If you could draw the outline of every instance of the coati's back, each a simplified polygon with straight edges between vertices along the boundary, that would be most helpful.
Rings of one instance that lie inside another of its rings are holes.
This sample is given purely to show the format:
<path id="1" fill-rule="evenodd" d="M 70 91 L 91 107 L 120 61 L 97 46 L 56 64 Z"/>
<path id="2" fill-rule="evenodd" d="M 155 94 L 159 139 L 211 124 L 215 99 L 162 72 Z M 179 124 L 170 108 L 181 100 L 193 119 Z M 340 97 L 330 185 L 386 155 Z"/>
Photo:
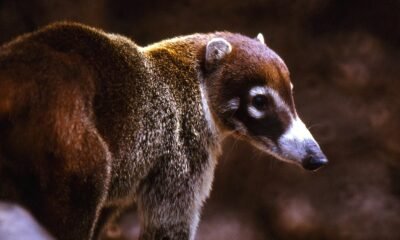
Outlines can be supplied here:
<path id="1" fill-rule="evenodd" d="M 148 79 L 144 78 L 148 73 L 142 54 L 133 42 L 123 37 L 110 34 L 78 24 L 63 23 L 53 25 L 33 33 L 22 36 L 0 48 L 0 199 L 18 202 L 32 210 L 42 223 L 54 230 L 59 229 L 61 224 L 74 225 L 77 221 L 77 229 L 93 228 L 79 219 L 86 210 L 88 219 L 96 219 L 99 212 L 94 202 L 100 203 L 106 199 L 108 192 L 112 165 L 111 152 L 118 154 L 121 148 L 119 139 L 122 132 L 135 131 L 137 121 L 131 118 L 133 110 L 137 111 L 148 98 L 144 93 L 149 86 Z M 75 218 L 69 213 L 76 211 L 70 201 L 70 191 L 86 194 L 71 200 L 79 207 Z M 74 239 L 82 239 L 82 235 L 76 235 Z M 123 129 L 128 126 L 125 121 L 129 121 L 129 129 Z M 85 201 L 93 204 L 84 206 Z M 80 182 L 84 178 L 85 184 Z"/>

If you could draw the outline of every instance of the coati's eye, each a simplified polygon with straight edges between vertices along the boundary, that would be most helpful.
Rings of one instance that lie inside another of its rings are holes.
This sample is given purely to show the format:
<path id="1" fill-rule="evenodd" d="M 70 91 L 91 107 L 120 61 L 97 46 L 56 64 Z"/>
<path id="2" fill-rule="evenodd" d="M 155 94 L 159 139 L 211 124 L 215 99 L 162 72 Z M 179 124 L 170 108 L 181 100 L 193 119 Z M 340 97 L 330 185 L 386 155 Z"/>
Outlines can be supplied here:
<path id="1" fill-rule="evenodd" d="M 262 94 L 258 94 L 252 98 L 251 104 L 258 110 L 262 111 L 266 109 L 267 108 L 268 100 L 266 96 Z"/>

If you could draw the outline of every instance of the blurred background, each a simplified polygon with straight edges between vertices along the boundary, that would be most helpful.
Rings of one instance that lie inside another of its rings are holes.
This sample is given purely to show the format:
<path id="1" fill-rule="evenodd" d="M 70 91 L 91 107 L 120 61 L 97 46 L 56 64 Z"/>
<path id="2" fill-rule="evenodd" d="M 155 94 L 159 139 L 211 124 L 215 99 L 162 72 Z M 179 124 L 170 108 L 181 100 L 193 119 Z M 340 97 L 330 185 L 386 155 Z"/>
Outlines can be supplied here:
<path id="1" fill-rule="evenodd" d="M 400 239 L 400 37 L 400 1 L 394 0 L 373 1 L 369 0 L 301 0 L 297 1 L 281 0 L 181 0 L 173 1 L 151 0 L 143 1 L 121 0 L 79 0 L 62 1 L 40 0 L 0 0 L 0 44 L 5 42 L 20 34 L 58 20 L 71 20 L 84 23 L 128 36 L 140 45 L 144 45 L 177 35 L 222 30 L 236 32 L 255 37 L 259 31 L 264 34 L 267 45 L 278 52 L 286 62 L 291 72 L 298 112 L 309 127 L 330 160 L 330 165 L 317 172 L 306 172 L 298 167 L 281 162 L 256 150 L 242 142 L 232 139 L 226 141 L 224 154 L 218 164 L 212 194 L 205 206 L 196 240 L 210 240 L 329 239 Z M 104 239 L 136 239 L 139 231 L 134 208 L 105 232 Z"/>

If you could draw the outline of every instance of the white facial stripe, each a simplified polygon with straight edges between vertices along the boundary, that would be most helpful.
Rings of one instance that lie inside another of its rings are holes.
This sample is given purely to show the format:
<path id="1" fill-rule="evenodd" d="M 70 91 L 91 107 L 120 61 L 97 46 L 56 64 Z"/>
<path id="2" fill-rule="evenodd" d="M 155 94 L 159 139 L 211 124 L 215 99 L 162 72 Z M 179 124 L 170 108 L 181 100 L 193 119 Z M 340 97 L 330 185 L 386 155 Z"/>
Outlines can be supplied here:
<path id="1" fill-rule="evenodd" d="M 248 113 L 254 118 L 258 119 L 264 117 L 265 113 L 256 109 L 255 107 L 251 106 L 248 109 Z"/>
<path id="2" fill-rule="evenodd" d="M 239 98 L 234 98 L 230 100 L 229 99 L 227 106 L 228 109 L 231 110 L 237 110 L 239 108 L 240 100 Z"/>
<path id="3" fill-rule="evenodd" d="M 305 146 L 307 141 L 311 141 L 318 145 L 309 131 L 302 121 L 297 117 L 292 120 L 291 124 L 287 131 L 279 138 L 278 143 L 283 155 L 289 159 L 297 161 L 301 161 L 307 154 Z"/>
<path id="4" fill-rule="evenodd" d="M 214 133 L 216 133 L 216 127 L 213 119 L 212 118 L 210 110 L 208 104 L 208 100 L 206 96 L 206 92 L 205 87 L 201 84 L 200 86 L 201 100 L 204 113 L 205 118 L 211 131 Z"/>
<path id="5" fill-rule="evenodd" d="M 266 95 L 267 92 L 266 87 L 260 86 L 255 86 L 257 87 L 253 87 L 250 91 L 249 93 L 251 97 L 253 97 L 257 95 Z"/>
<path id="6" fill-rule="evenodd" d="M 290 83 L 291 89 L 292 91 L 294 87 L 292 83 Z"/>
<path id="7" fill-rule="evenodd" d="M 276 91 L 270 88 L 267 88 L 268 92 L 273 98 L 277 107 L 278 108 L 282 109 L 289 113 L 291 113 L 291 111 L 289 109 L 288 105 L 287 105 Z"/>
<path id="8" fill-rule="evenodd" d="M 293 113 L 290 111 L 288 106 L 283 100 L 278 93 L 278 92 L 271 88 L 264 86 L 256 86 L 251 89 L 249 93 L 250 96 L 253 97 L 257 95 L 266 95 L 264 96 L 270 95 L 273 99 L 276 105 L 276 107 L 291 114 Z M 255 118 L 260 118 L 264 116 L 264 114 L 255 108 L 249 105 L 248 110 L 248 111 L 251 116 Z"/>
<path id="9" fill-rule="evenodd" d="M 301 141 L 308 140 L 313 140 L 314 142 L 314 138 L 313 137 L 305 125 L 299 118 L 295 118 L 294 120 L 293 118 L 291 125 L 284 135 L 282 137 L 287 139 L 290 140 L 296 139 Z"/>

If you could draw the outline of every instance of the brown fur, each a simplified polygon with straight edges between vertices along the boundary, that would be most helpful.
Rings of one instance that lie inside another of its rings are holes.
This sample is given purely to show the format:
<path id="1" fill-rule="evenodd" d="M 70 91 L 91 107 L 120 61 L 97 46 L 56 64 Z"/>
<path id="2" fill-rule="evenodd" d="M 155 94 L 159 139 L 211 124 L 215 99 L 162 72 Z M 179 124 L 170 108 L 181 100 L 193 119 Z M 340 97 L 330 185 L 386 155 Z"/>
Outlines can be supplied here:
<path id="1" fill-rule="evenodd" d="M 1 151 L 4 158 L 1 177 L 14 182 L 17 189 L 17 194 L 9 194 L 2 190 L 8 186 L 1 186 L 0 197 L 19 202 L 24 205 L 28 206 L 35 216 L 58 236 L 62 236 L 60 229 L 62 225 L 86 229 L 85 235 L 74 234 L 72 229 L 71 239 L 89 238 L 92 223 L 97 217 L 98 206 L 93 205 L 93 201 L 102 201 L 105 197 L 107 183 L 109 179 L 109 169 L 103 167 L 110 164 L 110 155 L 106 145 L 93 124 L 92 100 L 94 96 L 93 75 L 78 56 L 52 51 L 47 46 L 33 43 L 32 45 L 14 43 L 19 49 L 10 54 L 1 54 L 1 84 L 6 87 L 8 94 L 2 95 L 1 106 L 8 106 L 8 110 L 3 108 L 3 116 L 1 120 Z M 72 206 L 72 202 L 79 203 L 79 208 Z M 86 219 L 78 221 L 83 215 Z M 83 67 L 76 68 L 77 64 Z"/>
<path id="2" fill-rule="evenodd" d="M 59 239 L 87 239 L 96 238 L 104 225 L 115 212 L 134 202 L 138 204 L 142 228 L 141 239 L 193 239 L 202 205 L 210 192 L 216 157 L 219 153 L 220 133 L 236 131 L 232 119 L 241 120 L 248 128 L 250 137 L 265 136 L 276 142 L 276 138 L 284 132 L 289 123 L 289 113 L 278 111 L 271 104 L 265 124 L 252 121 L 242 109 L 228 113 L 223 109 L 230 98 L 240 96 L 243 106 L 248 102 L 245 95 L 253 85 L 266 85 L 276 90 L 295 114 L 287 68 L 277 56 L 262 43 L 236 34 L 227 33 L 197 34 L 165 41 L 143 48 L 124 37 L 106 33 L 80 24 L 62 23 L 50 26 L 33 33 L 22 36 L 0 47 L 0 199 L 17 202 L 32 211 L 33 215 Z M 232 53 L 222 60 L 206 62 L 205 55 L 207 42 L 216 37 L 223 37 L 233 45 Z M 203 99 L 207 98 L 212 120 L 208 119 Z"/>

